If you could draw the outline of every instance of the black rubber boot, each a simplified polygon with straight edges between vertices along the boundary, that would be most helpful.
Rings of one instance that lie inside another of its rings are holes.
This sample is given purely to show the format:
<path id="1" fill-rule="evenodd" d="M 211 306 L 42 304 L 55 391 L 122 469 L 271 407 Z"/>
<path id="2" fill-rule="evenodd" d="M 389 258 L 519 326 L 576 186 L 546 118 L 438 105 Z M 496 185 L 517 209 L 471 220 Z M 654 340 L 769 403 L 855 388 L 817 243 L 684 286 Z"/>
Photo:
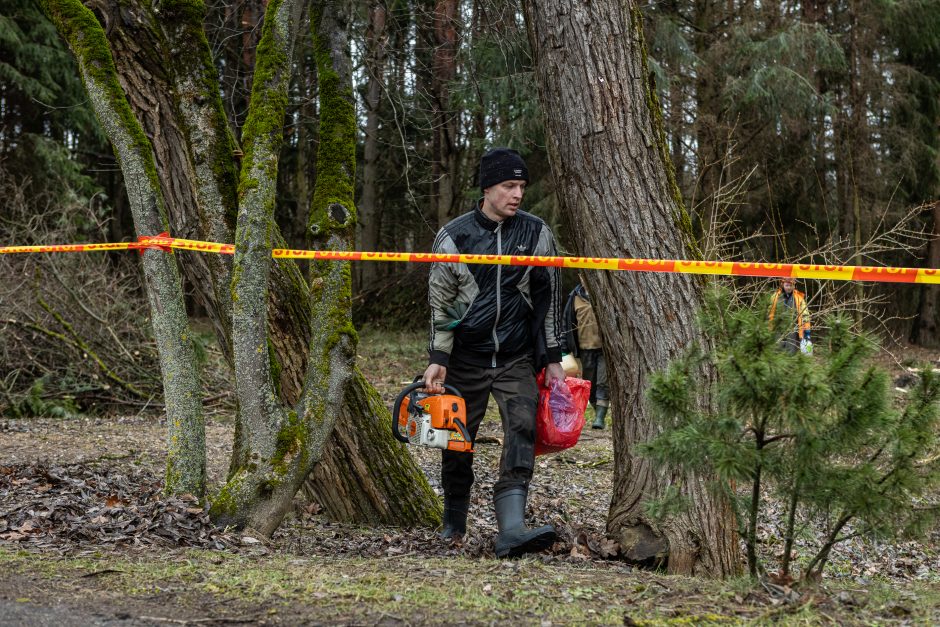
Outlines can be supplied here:
<path id="1" fill-rule="evenodd" d="M 547 525 L 534 529 L 527 528 L 524 523 L 524 515 L 528 491 L 524 488 L 511 488 L 494 497 L 494 503 L 499 531 L 495 544 L 496 556 L 500 558 L 511 558 L 520 556 L 526 553 L 537 552 L 547 548 L 554 544 L 557 536 L 554 527 Z"/>
<path id="2" fill-rule="evenodd" d="M 592 429 L 604 429 L 606 424 L 605 419 L 608 408 L 607 406 L 597 406 L 595 409 L 595 419 L 592 425 Z"/>
<path id="3" fill-rule="evenodd" d="M 455 537 L 464 535 L 466 531 L 466 524 L 469 507 L 470 497 L 450 497 L 444 496 L 443 528 L 438 535 L 441 539 L 451 539 Z"/>

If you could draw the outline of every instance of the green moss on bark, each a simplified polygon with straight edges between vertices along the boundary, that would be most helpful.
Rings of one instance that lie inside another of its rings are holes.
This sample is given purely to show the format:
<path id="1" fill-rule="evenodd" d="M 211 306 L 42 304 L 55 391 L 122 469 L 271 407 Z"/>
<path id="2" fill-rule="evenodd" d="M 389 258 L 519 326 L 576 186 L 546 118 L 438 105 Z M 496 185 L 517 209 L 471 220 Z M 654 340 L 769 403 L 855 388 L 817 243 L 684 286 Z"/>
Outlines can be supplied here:
<path id="1" fill-rule="evenodd" d="M 389 475 L 390 469 L 387 460 L 403 455 L 405 460 L 390 471 L 398 474 L 392 481 L 409 486 L 410 493 L 408 498 L 397 502 L 398 520 L 407 520 L 415 524 L 434 526 L 441 524 L 442 508 L 441 499 L 436 495 L 421 470 L 411 464 L 410 457 L 392 437 L 381 437 L 390 433 L 392 417 L 380 395 L 365 379 L 361 372 L 357 369 L 354 375 L 355 379 L 353 385 L 363 392 L 366 405 L 362 410 L 379 418 L 375 423 L 375 438 L 378 442 L 372 445 L 383 459 L 380 463 L 377 455 L 363 458 L 371 473 L 377 475 L 382 474 Z"/>
<path id="2" fill-rule="evenodd" d="M 317 6 L 311 8 L 311 26 L 315 57 L 317 64 L 320 106 L 320 138 L 317 157 L 317 181 L 310 207 L 308 228 L 320 241 L 326 241 L 333 233 L 342 233 L 350 240 L 357 218 L 354 202 L 355 162 L 355 144 L 357 133 L 354 99 L 348 77 L 341 77 L 334 67 L 329 43 L 319 32 L 323 17 L 323 7 Z"/>
<path id="3" fill-rule="evenodd" d="M 241 496 L 245 484 L 246 474 L 246 469 L 240 468 L 230 473 L 229 479 L 219 492 L 212 500 L 209 510 L 210 519 L 222 524 L 234 519 L 244 506 Z"/>
<path id="4" fill-rule="evenodd" d="M 310 206 L 308 226 L 312 241 L 327 242 L 334 236 L 339 237 L 350 249 L 357 218 L 357 211 L 354 203 L 356 124 L 354 100 L 349 76 L 342 76 L 333 63 L 343 64 L 341 60 L 334 60 L 333 55 L 341 52 L 331 50 L 328 38 L 322 33 L 323 29 L 324 10 L 322 6 L 311 7 L 311 33 L 317 66 L 320 104 L 320 138 L 317 157 L 317 180 Z M 331 283 L 329 294 L 323 294 L 323 280 L 311 280 L 311 289 L 314 302 L 324 302 L 324 295 L 333 304 L 326 316 L 330 331 L 323 347 L 324 357 L 334 348 L 343 336 L 348 336 L 355 345 L 359 338 L 351 321 L 351 269 L 348 263 L 343 263 L 338 285 Z M 334 270 L 328 263 L 312 265 L 311 271 L 314 276 L 324 277 Z"/>
<path id="5" fill-rule="evenodd" d="M 172 38 L 172 46 L 179 48 L 178 54 L 174 55 L 175 67 L 178 75 L 194 80 L 196 93 L 192 99 L 199 105 L 208 100 L 210 106 L 210 123 L 214 131 L 209 147 L 208 162 L 215 179 L 228 226 L 233 227 L 235 222 L 237 206 L 238 165 L 234 156 L 237 149 L 237 143 L 225 116 L 214 62 L 204 26 L 207 11 L 203 0 L 164 0 L 156 9 L 163 25 L 180 25 Z M 184 83 L 189 87 L 189 82 L 177 80 L 176 85 Z"/>
<path id="6" fill-rule="evenodd" d="M 294 459 L 299 453 L 302 457 L 298 462 L 303 465 L 306 454 L 306 429 L 295 411 L 288 411 L 286 423 L 279 429 L 276 439 L 274 455 L 271 460 L 273 469 L 276 475 L 282 477 L 286 475 L 289 468 Z"/>
<path id="7" fill-rule="evenodd" d="M 269 180 L 277 180 L 277 150 L 268 151 L 265 163 L 256 163 L 258 142 L 273 146 L 280 143 L 283 130 L 285 113 L 288 101 L 286 85 L 290 65 L 285 44 L 278 39 L 286 32 L 277 33 L 277 20 L 265 18 L 262 28 L 262 35 L 257 48 L 249 115 L 243 128 L 243 137 L 245 141 L 245 163 L 252 167 L 263 169 Z M 259 181 L 244 173 L 238 193 L 242 196 L 259 185 Z M 277 15 L 283 0 L 270 0 L 265 15 Z M 284 83 L 284 88 L 279 88 L 278 83 Z"/>
<path id="8" fill-rule="evenodd" d="M 152 148 L 121 87 L 108 40 L 96 16 L 78 0 L 41 0 L 43 9 L 71 48 L 81 68 L 83 81 L 96 112 L 113 146 L 126 180 L 135 227 L 138 233 L 153 234 L 169 228 Z M 204 425 L 200 400 L 198 373 L 188 327 L 178 270 L 174 257 L 155 251 L 145 251 L 142 260 L 153 319 L 154 334 L 159 350 L 169 433 L 166 490 L 170 493 L 187 492 L 202 495 L 205 488 Z M 154 32 L 156 20 L 148 21 L 148 15 L 139 15 L 132 25 L 138 36 L 159 38 L 159 33 Z M 117 26 L 114 37 L 128 36 Z M 130 63 L 140 63 L 135 57 Z"/>

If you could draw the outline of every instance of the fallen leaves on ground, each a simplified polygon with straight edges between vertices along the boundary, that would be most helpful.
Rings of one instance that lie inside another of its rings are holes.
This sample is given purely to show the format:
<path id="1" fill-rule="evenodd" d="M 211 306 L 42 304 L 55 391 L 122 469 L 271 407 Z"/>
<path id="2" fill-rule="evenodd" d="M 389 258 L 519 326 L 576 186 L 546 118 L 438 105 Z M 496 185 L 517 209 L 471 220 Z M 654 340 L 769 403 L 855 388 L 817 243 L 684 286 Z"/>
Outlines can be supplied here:
<path id="1" fill-rule="evenodd" d="M 110 464 L 49 466 L 42 462 L 0 467 L 0 543 L 16 543 L 38 548 L 59 549 L 108 545 L 116 547 L 145 546 L 197 547 L 223 550 L 235 544 L 233 538 L 212 524 L 207 513 L 193 496 L 168 497 L 162 494 L 162 480 L 146 470 Z"/>

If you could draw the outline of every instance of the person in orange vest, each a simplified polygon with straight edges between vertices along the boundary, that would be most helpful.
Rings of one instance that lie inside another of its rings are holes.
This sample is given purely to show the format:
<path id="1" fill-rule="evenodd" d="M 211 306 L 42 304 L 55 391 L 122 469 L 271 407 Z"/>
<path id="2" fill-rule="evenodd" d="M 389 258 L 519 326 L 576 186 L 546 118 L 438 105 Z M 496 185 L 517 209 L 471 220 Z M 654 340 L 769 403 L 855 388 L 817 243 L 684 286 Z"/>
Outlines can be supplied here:
<path id="1" fill-rule="evenodd" d="M 781 342 L 781 347 L 791 354 L 799 350 L 807 354 L 812 354 L 811 326 L 809 313 L 804 292 L 795 289 L 796 279 L 792 277 L 780 277 L 780 287 L 773 296 L 769 313 L 769 319 L 773 321 L 778 304 L 789 310 L 793 310 L 797 325 L 796 330 L 787 334 Z"/>

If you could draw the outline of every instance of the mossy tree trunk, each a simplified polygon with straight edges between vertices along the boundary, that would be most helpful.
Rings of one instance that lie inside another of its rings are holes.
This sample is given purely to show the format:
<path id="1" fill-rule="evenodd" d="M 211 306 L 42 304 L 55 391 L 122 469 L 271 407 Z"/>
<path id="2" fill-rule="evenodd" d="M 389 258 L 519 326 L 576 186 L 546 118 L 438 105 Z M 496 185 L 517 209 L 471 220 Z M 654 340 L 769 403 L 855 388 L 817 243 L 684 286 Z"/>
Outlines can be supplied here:
<path id="1" fill-rule="evenodd" d="M 235 158 L 239 149 L 225 117 L 217 79 L 203 25 L 206 10 L 201 3 L 184 0 L 165 0 L 157 7 L 150 5 L 134 6 L 132 11 L 122 11 L 119 4 L 101 4 L 95 7 L 107 27 L 107 36 L 117 64 L 119 78 L 135 115 L 153 144 L 157 171 L 162 187 L 169 217 L 171 234 L 180 237 L 222 242 L 232 242 L 237 210 L 238 163 Z M 212 321 L 225 354 L 231 358 L 231 256 L 178 251 L 185 278 Z"/>
<path id="2" fill-rule="evenodd" d="M 117 74 L 134 113 L 154 146 L 155 167 L 166 201 L 172 235 L 230 243 L 233 239 L 239 200 L 237 189 L 241 153 L 228 126 L 203 24 L 206 8 L 199 2 L 163 2 L 159 6 L 102 4 L 94 6 L 100 22 L 107 25 L 107 39 L 118 61 Z M 308 486 L 327 514 L 336 519 L 364 522 L 379 520 L 389 524 L 436 524 L 440 507 L 421 472 L 406 450 L 388 437 L 390 415 L 366 380 L 356 373 L 345 393 L 337 389 L 335 397 L 343 402 L 332 413 L 342 417 L 322 451 L 307 454 L 311 464 L 323 454 Z M 313 330 L 329 327 L 316 321 L 324 280 L 315 276 L 313 294 L 295 262 L 278 258 L 271 264 L 267 287 L 267 355 L 275 398 L 268 398 L 278 420 L 287 420 L 304 404 L 310 350 L 317 340 Z M 232 257 L 192 253 L 180 254 L 186 278 L 209 313 L 226 354 L 232 359 Z M 240 475 L 252 447 L 237 443 L 231 466 L 231 478 Z M 269 220 L 269 240 L 277 247 L 286 247 L 276 224 Z M 257 527 L 273 530 L 279 515 L 267 512 Z M 328 320 L 334 329 L 347 327 L 342 315 Z M 272 457 L 284 468 L 275 433 Z M 280 443 L 289 448 L 298 444 L 284 433 Z M 244 514 L 236 515 L 241 524 L 252 524 Z M 253 106 L 263 107 L 267 101 L 253 98 Z M 340 166 L 353 171 L 354 164 L 347 160 Z M 283 121 L 276 116 L 267 119 L 277 126 Z M 264 174 L 276 173 L 276 160 Z M 271 433 L 270 423 L 263 423 L 262 431 Z M 335 291 L 348 296 L 348 288 L 341 287 Z M 265 485 L 283 484 L 280 478 Z M 322 365 L 322 355 L 314 361 Z"/>
<path id="3" fill-rule="evenodd" d="M 563 214 L 580 256 L 683 259 L 692 252 L 689 222 L 672 175 L 658 103 L 648 79 L 639 8 L 621 0 L 607 0 L 573 4 L 564 0 L 525 1 L 525 13 L 549 140 L 549 152 L 564 208 Z M 603 335 L 611 383 L 615 459 L 614 488 L 607 526 L 608 533 L 619 540 L 628 557 L 641 561 L 667 557 L 669 572 L 727 576 L 739 571 L 735 520 L 727 503 L 708 494 L 703 479 L 659 467 L 634 454 L 634 447 L 660 431 L 643 398 L 650 373 L 662 369 L 698 338 L 694 319 L 701 300 L 696 282 L 685 276 L 632 272 L 585 272 Z M 671 486 L 678 487 L 690 506 L 685 512 L 662 522 L 649 519 L 643 507 L 647 498 L 661 496 Z"/>
<path id="4" fill-rule="evenodd" d="M 123 173 L 136 231 L 141 235 L 153 235 L 168 229 L 169 225 L 151 143 L 129 105 L 103 29 L 93 12 L 76 0 L 48 0 L 43 2 L 43 8 L 74 53 L 94 109 L 114 149 Z M 157 250 L 146 250 L 142 258 L 153 327 L 161 364 L 168 429 L 167 437 L 168 454 L 164 489 L 169 493 L 204 494 L 206 478 L 205 433 L 200 384 L 176 257 Z"/>
<path id="5" fill-rule="evenodd" d="M 268 4 L 257 53 L 249 113 L 243 131 L 245 158 L 240 178 L 232 288 L 234 379 L 238 407 L 233 455 L 228 479 L 211 507 L 214 518 L 221 523 L 252 528 L 267 536 L 279 525 L 311 462 L 307 446 L 310 423 L 321 420 L 329 398 L 341 397 L 347 378 L 341 374 L 350 358 L 343 355 L 337 364 L 325 364 L 326 374 L 312 388 L 304 388 L 299 404 L 292 408 L 282 403 L 275 387 L 274 374 L 276 370 L 269 338 L 267 319 L 270 270 L 275 239 L 272 233 L 279 153 L 283 143 L 283 122 L 286 109 L 294 43 L 303 4 L 297 0 L 278 0 Z M 310 323 L 319 322 L 310 337 L 313 346 L 322 347 L 331 328 L 322 310 L 328 303 L 318 302 L 311 313 Z M 350 343 L 344 335 L 337 343 L 341 348 Z M 334 366 L 340 373 L 336 379 L 328 378 Z"/>
<path id="6" fill-rule="evenodd" d="M 305 492 L 344 520 L 357 520 L 366 512 L 369 519 L 386 521 L 415 520 L 435 524 L 439 516 L 437 501 L 426 480 L 399 444 L 390 437 L 390 417 L 377 395 L 357 370 L 353 385 L 349 386 L 339 419 L 342 424 L 355 424 L 356 428 L 337 433 L 334 441 L 344 442 L 343 451 L 366 451 L 370 454 L 335 459 L 334 465 L 319 464 L 305 484 Z M 318 176 L 310 208 L 308 235 L 311 248 L 353 250 L 357 211 L 353 203 L 357 125 L 352 87 L 352 66 L 349 47 L 349 18 L 345 1 L 333 0 L 312 9 L 311 26 L 320 84 L 320 140 L 318 154 Z M 342 268 L 343 280 L 338 292 L 329 296 L 334 301 L 336 326 L 352 330 L 350 299 L 351 273 L 348 264 L 321 264 L 312 268 L 314 276 L 323 276 L 334 268 Z M 413 492 L 407 498 L 391 500 L 382 497 L 403 490 Z M 368 416 L 381 417 L 377 420 L 363 420 Z"/>

